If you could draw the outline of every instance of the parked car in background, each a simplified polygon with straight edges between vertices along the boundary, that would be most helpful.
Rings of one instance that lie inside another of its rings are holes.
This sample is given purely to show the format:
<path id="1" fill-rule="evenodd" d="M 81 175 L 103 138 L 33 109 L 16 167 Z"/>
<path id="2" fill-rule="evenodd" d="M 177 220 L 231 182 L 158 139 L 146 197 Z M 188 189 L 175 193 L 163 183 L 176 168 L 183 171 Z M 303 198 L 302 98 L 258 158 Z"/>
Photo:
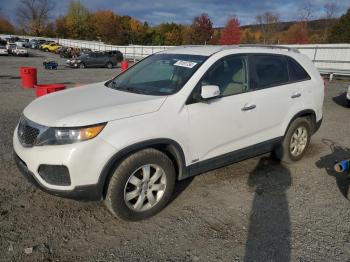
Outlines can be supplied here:
<path id="1" fill-rule="evenodd" d="M 12 54 L 18 56 L 28 56 L 28 52 L 25 48 L 19 47 L 18 46 L 12 50 Z"/>
<path id="2" fill-rule="evenodd" d="M 12 54 L 12 50 L 13 50 L 18 46 L 14 43 L 8 43 L 6 46 L 7 49 L 9 54 Z"/>
<path id="3" fill-rule="evenodd" d="M 113 51 L 107 51 L 103 52 L 110 56 L 115 56 L 117 58 L 117 62 L 120 63 L 123 59 L 123 55 L 120 51 L 116 50 L 111 50 Z"/>
<path id="4" fill-rule="evenodd" d="M 46 40 L 44 39 L 35 39 L 31 41 L 31 48 L 35 49 L 39 49 L 40 48 L 42 44 L 46 43 Z"/>
<path id="5" fill-rule="evenodd" d="M 67 60 L 67 65 L 71 67 L 79 68 L 94 67 L 105 67 L 110 69 L 117 65 L 118 61 L 117 56 L 106 54 L 108 53 L 100 52 L 92 52 L 90 53 L 81 55 L 81 56 Z"/>
<path id="6" fill-rule="evenodd" d="M 63 47 L 59 49 L 59 56 L 62 58 L 71 58 L 72 56 L 70 52 L 70 48 L 66 47 Z"/>
<path id="7" fill-rule="evenodd" d="M 324 82 L 311 60 L 295 50 L 277 46 L 268 47 L 239 47 L 205 46 L 199 47 L 180 47 L 160 52 L 145 58 L 111 80 L 55 93 L 34 101 L 25 108 L 13 135 L 13 144 L 17 166 L 30 181 L 44 191 L 59 196 L 90 200 L 103 200 L 112 214 L 126 220 L 140 220 L 152 216 L 164 208 L 171 199 L 176 182 L 236 162 L 270 152 L 278 159 L 288 163 L 300 160 L 307 151 L 311 138 L 321 125 L 323 117 Z M 81 64 L 82 59 L 75 64 Z"/>
<path id="8" fill-rule="evenodd" d="M 7 41 L 4 39 L 0 38 L 0 45 L 2 46 L 6 46 L 7 45 Z"/>
<path id="9" fill-rule="evenodd" d="M 25 47 L 25 43 L 26 44 L 24 41 L 20 40 L 20 41 L 15 42 L 16 46 L 19 47 Z"/>
<path id="10" fill-rule="evenodd" d="M 347 104 L 349 108 L 350 106 L 350 86 L 349 84 L 346 96 Z"/>
<path id="11" fill-rule="evenodd" d="M 57 52 L 55 51 L 61 47 L 62 46 L 56 43 L 47 43 L 49 44 L 45 44 L 41 46 L 41 49 L 47 52 Z"/>
<path id="12" fill-rule="evenodd" d="M 81 48 L 79 51 L 79 55 L 88 54 L 92 52 L 92 50 L 88 48 Z"/>
<path id="13" fill-rule="evenodd" d="M 0 55 L 9 55 L 9 53 L 6 47 L 7 46 L 0 46 Z"/>
<path id="14" fill-rule="evenodd" d="M 51 43 L 56 43 L 54 41 L 50 40 L 45 40 L 39 47 L 40 50 L 43 50 L 43 46 L 47 45 Z"/>

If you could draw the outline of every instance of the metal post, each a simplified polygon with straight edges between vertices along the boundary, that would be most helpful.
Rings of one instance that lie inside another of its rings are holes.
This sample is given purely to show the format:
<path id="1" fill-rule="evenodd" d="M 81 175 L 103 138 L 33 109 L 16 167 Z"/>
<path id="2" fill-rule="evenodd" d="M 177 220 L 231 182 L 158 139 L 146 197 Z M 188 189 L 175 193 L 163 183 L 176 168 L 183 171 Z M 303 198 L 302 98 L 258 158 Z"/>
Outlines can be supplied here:
<path id="1" fill-rule="evenodd" d="M 318 48 L 318 44 L 317 46 L 316 44 L 315 49 L 313 60 L 314 62 L 316 59 Z"/>
<path id="2" fill-rule="evenodd" d="M 135 50 L 135 46 L 133 46 L 133 62 L 136 63 Z"/>

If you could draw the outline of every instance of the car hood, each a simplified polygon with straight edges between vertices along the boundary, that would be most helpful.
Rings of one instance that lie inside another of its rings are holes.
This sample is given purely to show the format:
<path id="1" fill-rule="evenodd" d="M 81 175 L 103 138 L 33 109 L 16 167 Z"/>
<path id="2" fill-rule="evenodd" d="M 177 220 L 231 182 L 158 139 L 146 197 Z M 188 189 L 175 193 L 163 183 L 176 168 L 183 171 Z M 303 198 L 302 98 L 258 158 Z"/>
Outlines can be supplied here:
<path id="1" fill-rule="evenodd" d="M 65 127 L 84 126 L 146 114 L 158 111 L 165 100 L 167 96 L 153 96 L 137 94 L 115 90 L 104 86 L 104 82 L 74 88 L 54 93 L 38 98 L 28 105 L 23 112 L 25 117 L 39 124 L 52 127 Z"/>

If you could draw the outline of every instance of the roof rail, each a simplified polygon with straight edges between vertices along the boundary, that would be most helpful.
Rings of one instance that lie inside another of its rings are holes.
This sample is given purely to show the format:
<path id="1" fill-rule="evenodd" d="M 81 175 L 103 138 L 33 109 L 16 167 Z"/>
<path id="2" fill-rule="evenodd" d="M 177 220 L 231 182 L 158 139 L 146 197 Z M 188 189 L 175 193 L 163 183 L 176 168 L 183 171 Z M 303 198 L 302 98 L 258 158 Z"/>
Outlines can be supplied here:
<path id="1" fill-rule="evenodd" d="M 292 52 L 299 53 L 300 53 L 298 49 L 291 47 L 279 45 L 274 45 L 258 44 L 241 44 L 237 46 L 240 47 L 253 47 L 262 48 L 279 49 L 285 49 Z M 235 47 L 237 47 L 236 45 Z"/>

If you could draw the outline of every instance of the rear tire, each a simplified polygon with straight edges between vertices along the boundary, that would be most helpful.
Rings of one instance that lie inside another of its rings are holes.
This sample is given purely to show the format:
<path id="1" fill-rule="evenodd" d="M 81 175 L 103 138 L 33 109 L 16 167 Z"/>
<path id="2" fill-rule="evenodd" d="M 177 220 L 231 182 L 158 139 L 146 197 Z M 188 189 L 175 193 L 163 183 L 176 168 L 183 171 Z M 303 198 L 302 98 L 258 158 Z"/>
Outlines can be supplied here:
<path id="1" fill-rule="evenodd" d="M 124 220 L 135 221 L 145 219 L 154 215 L 163 209 L 169 201 L 174 189 L 176 175 L 174 166 L 172 162 L 164 153 L 152 148 L 148 148 L 137 152 L 128 156 L 116 167 L 110 180 L 104 202 L 111 213 L 115 216 Z"/>
<path id="2" fill-rule="evenodd" d="M 108 69 L 112 69 L 113 68 L 113 64 L 110 62 L 109 61 L 106 65 L 106 66 Z"/>
<path id="3" fill-rule="evenodd" d="M 79 66 L 80 69 L 85 69 L 86 67 L 84 63 L 80 63 Z"/>
<path id="4" fill-rule="evenodd" d="M 285 136 L 282 143 L 275 148 L 273 152 L 273 156 L 277 159 L 283 162 L 292 163 L 301 159 L 307 150 L 310 142 L 312 129 L 310 122 L 308 118 L 297 118 L 291 123 Z"/>

